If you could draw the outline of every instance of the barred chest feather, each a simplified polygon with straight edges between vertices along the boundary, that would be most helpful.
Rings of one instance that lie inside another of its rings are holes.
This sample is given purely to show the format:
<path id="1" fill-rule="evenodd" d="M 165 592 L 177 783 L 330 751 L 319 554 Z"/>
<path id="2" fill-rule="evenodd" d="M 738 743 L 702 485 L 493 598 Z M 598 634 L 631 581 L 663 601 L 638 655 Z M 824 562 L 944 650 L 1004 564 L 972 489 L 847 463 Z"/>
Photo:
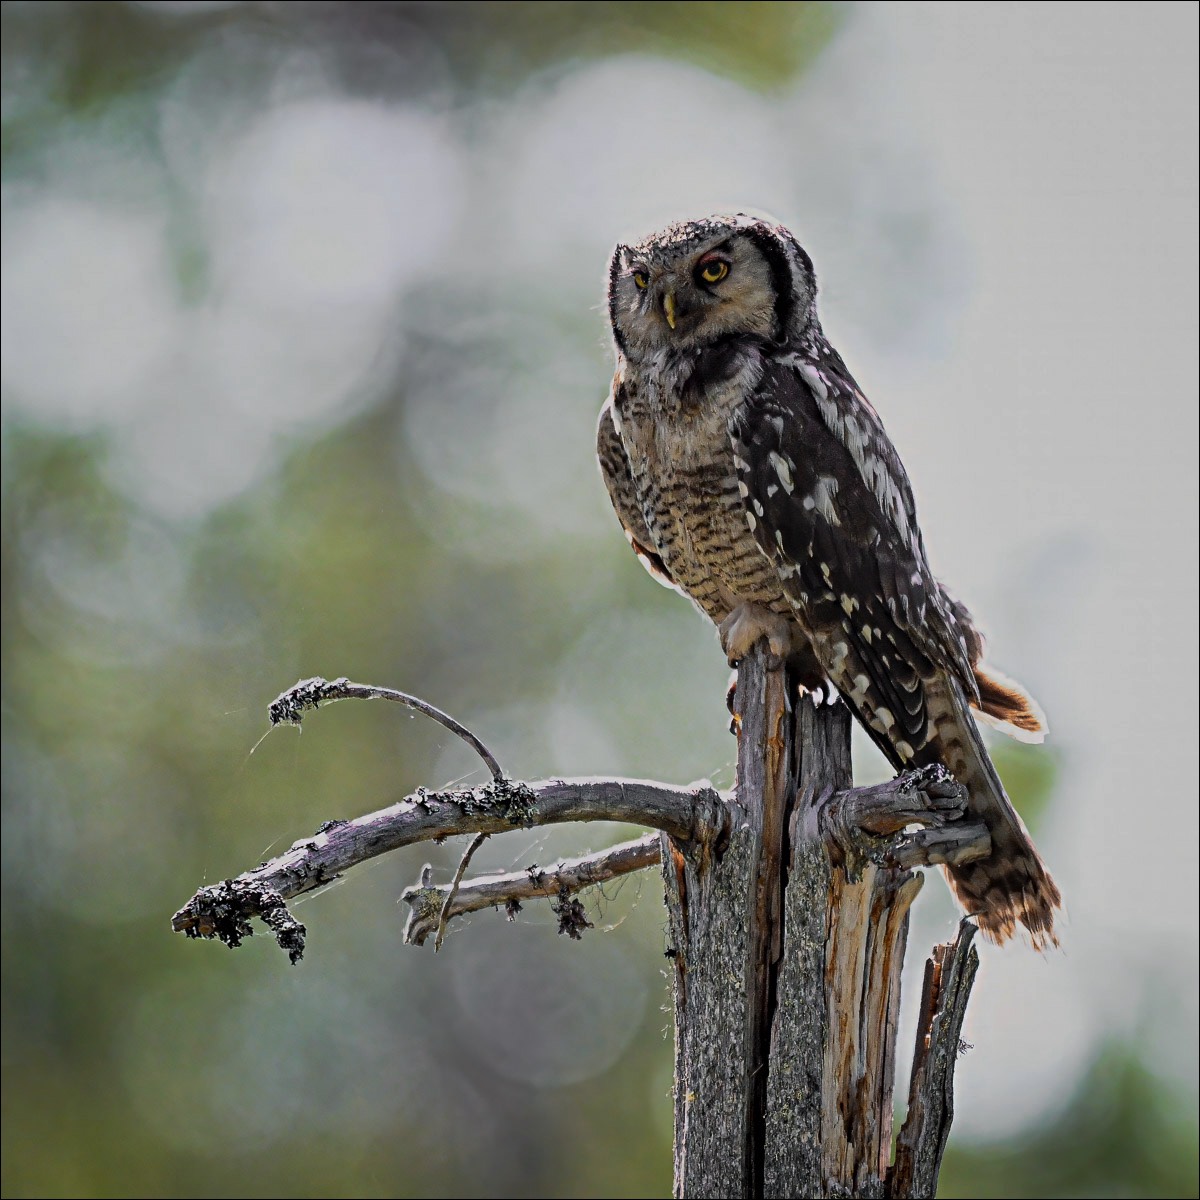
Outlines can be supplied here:
<path id="1" fill-rule="evenodd" d="M 758 346 L 739 339 L 689 356 L 660 355 L 626 367 L 622 385 L 614 394 L 614 409 L 646 523 L 675 582 L 717 623 L 739 604 L 752 601 L 785 613 L 791 611 L 776 571 L 759 548 L 749 528 L 728 427 L 730 416 L 759 383 L 764 365 Z"/>

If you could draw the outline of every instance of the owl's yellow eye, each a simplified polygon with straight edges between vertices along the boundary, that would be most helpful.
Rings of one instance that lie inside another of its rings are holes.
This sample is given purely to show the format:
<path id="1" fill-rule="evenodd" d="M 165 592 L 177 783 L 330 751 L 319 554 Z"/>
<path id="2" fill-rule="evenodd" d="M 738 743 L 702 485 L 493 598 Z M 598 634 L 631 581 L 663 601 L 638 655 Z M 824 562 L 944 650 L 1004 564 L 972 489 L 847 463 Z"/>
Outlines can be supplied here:
<path id="1" fill-rule="evenodd" d="M 711 284 L 719 282 L 729 274 L 730 264 L 726 260 L 717 258 L 708 260 L 700 265 L 697 270 L 697 276 L 701 282 Z"/>
<path id="2" fill-rule="evenodd" d="M 649 280 L 645 272 L 641 271 L 634 271 L 632 277 L 636 287 L 640 290 L 645 290 L 648 286 Z"/>

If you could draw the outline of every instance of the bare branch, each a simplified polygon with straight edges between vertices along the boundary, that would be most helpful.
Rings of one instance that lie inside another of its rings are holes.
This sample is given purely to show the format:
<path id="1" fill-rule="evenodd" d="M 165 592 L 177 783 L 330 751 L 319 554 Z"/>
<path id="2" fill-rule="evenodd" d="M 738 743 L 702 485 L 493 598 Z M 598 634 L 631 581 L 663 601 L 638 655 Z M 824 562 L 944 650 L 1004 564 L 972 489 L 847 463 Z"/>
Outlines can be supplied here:
<path id="1" fill-rule="evenodd" d="M 304 712 L 316 709 L 320 704 L 346 698 L 369 699 L 383 699 L 401 704 L 425 715 L 460 737 L 478 753 L 488 767 L 494 780 L 502 780 L 504 774 L 496 759 L 478 737 L 454 718 L 420 698 L 394 689 L 372 685 L 357 684 L 342 676 L 330 682 L 319 676 L 300 681 L 279 695 L 269 706 L 269 715 L 272 726 L 280 724 L 300 725 Z"/>
<path id="2" fill-rule="evenodd" d="M 426 880 L 405 890 L 400 897 L 412 908 L 404 932 L 405 943 L 421 945 L 441 921 L 486 908 L 503 905 L 516 915 L 510 907 L 528 899 L 562 897 L 635 871 L 658 865 L 661 853 L 659 834 L 650 834 L 597 853 L 561 861 L 552 869 L 543 870 L 532 866 L 523 871 L 476 878 L 454 890 L 452 885 L 432 885 Z"/>
<path id="3" fill-rule="evenodd" d="M 451 885 L 448 889 L 440 912 L 434 946 L 435 953 L 441 949 L 450 910 L 459 891 L 461 883 L 472 857 L 488 838 L 488 833 L 478 833 L 462 856 Z"/>
<path id="4" fill-rule="evenodd" d="M 941 765 L 935 764 L 907 772 L 880 784 L 836 792 L 821 808 L 822 825 L 833 844 L 850 862 L 870 860 L 892 867 L 908 868 L 938 864 L 960 864 L 988 855 L 991 848 L 990 835 L 981 823 L 964 821 L 967 809 L 967 792 Z M 898 836 L 912 824 L 923 827 L 909 835 Z"/>
<path id="5" fill-rule="evenodd" d="M 910 869 L 918 866 L 941 865 L 958 865 L 988 856 L 991 852 L 991 838 L 985 824 L 973 822 L 938 828 L 921 829 L 896 842 L 883 852 L 881 861 L 884 865 Z"/>
<path id="6" fill-rule="evenodd" d="M 683 844 L 714 845 L 724 834 L 730 822 L 730 807 L 724 798 L 706 782 L 683 788 L 645 780 L 607 779 L 550 780 L 524 783 L 500 779 L 473 789 L 437 792 L 421 789 L 386 809 L 348 821 L 329 821 L 313 837 L 297 842 L 283 854 L 236 879 L 200 889 L 172 918 L 172 929 L 192 937 L 218 938 L 233 948 L 249 933 L 249 921 L 286 901 L 332 882 L 341 872 L 381 854 L 422 841 L 437 841 L 456 835 L 500 832 L 562 822 L 601 820 L 635 824 L 664 831 Z M 288 953 L 297 959 L 303 951 L 302 926 L 288 931 Z"/>
<path id="7" fill-rule="evenodd" d="M 910 770 L 884 783 L 838 792 L 826 807 L 827 814 L 852 828 L 877 835 L 894 834 L 913 824 L 938 827 L 961 816 L 966 808 L 967 792 L 941 764 Z"/>

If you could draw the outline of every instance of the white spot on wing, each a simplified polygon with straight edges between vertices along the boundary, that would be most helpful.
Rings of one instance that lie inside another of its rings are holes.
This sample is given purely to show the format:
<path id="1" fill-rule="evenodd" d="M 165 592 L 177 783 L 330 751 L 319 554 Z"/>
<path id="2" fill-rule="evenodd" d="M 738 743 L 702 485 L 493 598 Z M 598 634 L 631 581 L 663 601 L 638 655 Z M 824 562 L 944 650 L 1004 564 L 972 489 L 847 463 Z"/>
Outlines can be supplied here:
<path id="1" fill-rule="evenodd" d="M 821 475 L 816 479 L 811 498 L 815 507 L 827 521 L 837 526 L 840 522 L 833 503 L 839 488 L 838 480 L 834 477 L 829 475 Z"/>
<path id="2" fill-rule="evenodd" d="M 791 465 L 785 457 L 772 450 L 769 455 L 769 459 L 781 484 L 789 495 L 795 490 L 792 476 Z"/>
<path id="3" fill-rule="evenodd" d="M 798 363 L 797 368 L 812 390 L 823 420 L 829 430 L 849 451 L 859 473 L 893 526 L 910 549 L 917 551 L 917 536 L 915 528 L 910 525 L 903 495 L 881 453 L 887 445 L 882 429 L 875 429 L 868 407 L 857 413 L 849 406 L 859 398 L 856 393 L 850 396 L 832 397 L 822 375 L 810 364 Z"/>
<path id="4" fill-rule="evenodd" d="M 799 372 L 812 391 L 819 402 L 827 401 L 828 397 L 828 388 L 823 377 L 817 368 L 810 363 L 800 361 L 796 363 Z"/>

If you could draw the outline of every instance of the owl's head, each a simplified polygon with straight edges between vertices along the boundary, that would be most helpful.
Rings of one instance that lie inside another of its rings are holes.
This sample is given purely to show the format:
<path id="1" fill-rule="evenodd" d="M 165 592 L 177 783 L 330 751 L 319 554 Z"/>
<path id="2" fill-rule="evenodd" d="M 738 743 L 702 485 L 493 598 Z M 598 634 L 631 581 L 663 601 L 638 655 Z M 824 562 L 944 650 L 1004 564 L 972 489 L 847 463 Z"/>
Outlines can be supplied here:
<path id="1" fill-rule="evenodd" d="M 752 335 L 784 345 L 798 336 L 812 321 L 816 287 L 811 260 L 790 232 L 783 227 L 743 214 L 676 223 L 636 244 L 616 246 L 609 268 L 609 315 L 618 348 L 628 357 L 636 360 L 662 350 L 688 351 L 705 347 L 730 336 Z"/>

